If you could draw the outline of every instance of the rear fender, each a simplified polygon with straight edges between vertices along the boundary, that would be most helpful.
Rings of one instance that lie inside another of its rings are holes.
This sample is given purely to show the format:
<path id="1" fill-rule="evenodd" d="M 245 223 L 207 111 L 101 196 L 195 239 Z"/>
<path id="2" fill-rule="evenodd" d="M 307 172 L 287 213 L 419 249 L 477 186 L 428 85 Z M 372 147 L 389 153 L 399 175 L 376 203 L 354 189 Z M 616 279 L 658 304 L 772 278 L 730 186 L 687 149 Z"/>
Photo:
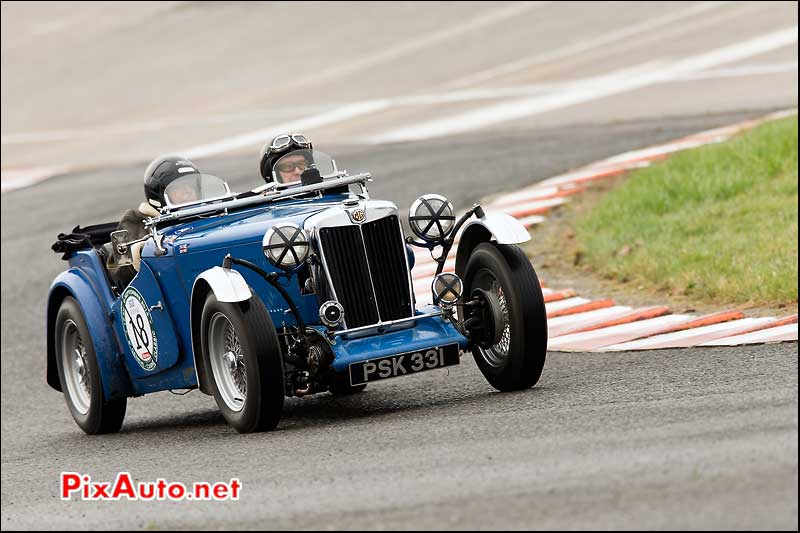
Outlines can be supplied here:
<path id="1" fill-rule="evenodd" d="M 52 388 L 61 391 L 61 387 L 57 369 L 55 341 L 55 321 L 62 301 L 68 296 L 72 296 L 79 305 L 88 328 L 97 358 L 105 401 L 129 397 L 132 393 L 132 388 L 114 336 L 110 320 L 110 310 L 103 304 L 87 274 L 80 269 L 73 267 L 59 275 L 50 287 L 47 303 L 47 360 L 46 381 Z"/>

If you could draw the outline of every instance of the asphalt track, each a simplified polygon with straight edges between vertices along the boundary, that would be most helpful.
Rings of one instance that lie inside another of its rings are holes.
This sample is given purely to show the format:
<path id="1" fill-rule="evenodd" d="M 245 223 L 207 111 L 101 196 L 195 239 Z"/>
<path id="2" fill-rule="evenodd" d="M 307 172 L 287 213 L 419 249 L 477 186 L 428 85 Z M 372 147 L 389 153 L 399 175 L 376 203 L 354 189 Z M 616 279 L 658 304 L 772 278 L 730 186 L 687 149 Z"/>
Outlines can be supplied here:
<path id="1" fill-rule="evenodd" d="M 212 399 L 196 391 L 184 397 L 160 393 L 129 401 L 126 421 L 120 435 L 86 437 L 71 420 L 62 396 L 44 384 L 44 304 L 48 284 L 65 265 L 48 249 L 56 234 L 78 224 L 109 221 L 140 200 L 142 164 L 71 175 L 2 195 L 2 527 L 32 529 L 277 528 L 300 529 L 532 528 L 633 529 L 643 528 L 798 529 L 798 423 L 797 344 L 605 354 L 550 354 L 540 384 L 528 391 L 505 395 L 494 392 L 468 357 L 460 367 L 371 385 L 364 394 L 343 400 L 324 395 L 288 401 L 283 420 L 275 433 L 239 436 L 225 424 Z M 373 171 L 372 196 L 394 200 L 402 210 L 421 192 L 441 192 L 461 207 L 501 189 L 511 189 L 600 158 L 754 116 L 762 112 L 726 114 L 474 134 L 453 139 L 371 147 L 328 146 L 346 169 Z M 244 484 L 239 502 L 65 502 L 58 499 L 58 476 L 61 471 L 78 471 L 98 481 L 111 481 L 119 471 L 129 471 L 137 481 L 226 481 L 236 476 Z M 256 185 L 254 154 L 204 160 L 203 169 L 228 177 L 236 190 Z"/>
<path id="2" fill-rule="evenodd" d="M 240 437 L 225 424 L 212 399 L 196 391 L 182 398 L 165 392 L 132 400 L 120 435 L 88 438 L 74 425 L 61 395 L 44 385 L 44 302 L 49 283 L 65 265 L 48 249 L 57 234 L 80 224 L 114 220 L 141 199 L 141 178 L 146 162 L 161 152 L 189 150 L 205 170 L 227 177 L 235 190 L 256 185 L 256 155 L 269 127 L 298 129 L 335 155 L 343 168 L 374 172 L 373 196 L 391 199 L 403 210 L 422 192 L 443 192 L 461 208 L 485 195 L 517 187 L 611 155 L 797 105 L 797 2 L 477 3 L 216 3 L 2 3 L 2 182 L 7 171 L 64 165 L 82 170 L 31 187 L 2 193 L 2 499 L 0 525 L 3 529 L 316 528 L 798 529 L 797 344 L 605 354 L 551 354 L 538 387 L 515 395 L 494 393 L 468 357 L 459 368 L 374 384 L 358 397 L 337 400 L 328 395 L 290 401 L 277 432 Z M 138 481 L 243 481 L 242 497 L 237 502 L 65 502 L 58 499 L 58 474 L 74 470 L 104 482 L 127 470 Z M 398 129 L 414 132 L 440 119 L 471 133 L 400 144 L 363 145 Z M 378 98 L 393 105 L 372 108 Z"/>

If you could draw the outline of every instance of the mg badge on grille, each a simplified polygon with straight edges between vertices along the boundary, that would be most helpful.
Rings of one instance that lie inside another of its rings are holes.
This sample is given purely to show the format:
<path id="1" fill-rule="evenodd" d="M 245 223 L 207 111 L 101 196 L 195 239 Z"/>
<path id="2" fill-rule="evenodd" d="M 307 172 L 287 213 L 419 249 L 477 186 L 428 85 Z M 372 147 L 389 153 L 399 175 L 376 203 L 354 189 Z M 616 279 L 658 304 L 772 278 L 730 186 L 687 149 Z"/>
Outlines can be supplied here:
<path id="1" fill-rule="evenodd" d="M 365 214 L 364 210 L 360 209 L 356 209 L 358 210 L 353 211 L 351 217 L 352 215 L 352 219 L 356 222 L 363 222 L 365 219 Z"/>

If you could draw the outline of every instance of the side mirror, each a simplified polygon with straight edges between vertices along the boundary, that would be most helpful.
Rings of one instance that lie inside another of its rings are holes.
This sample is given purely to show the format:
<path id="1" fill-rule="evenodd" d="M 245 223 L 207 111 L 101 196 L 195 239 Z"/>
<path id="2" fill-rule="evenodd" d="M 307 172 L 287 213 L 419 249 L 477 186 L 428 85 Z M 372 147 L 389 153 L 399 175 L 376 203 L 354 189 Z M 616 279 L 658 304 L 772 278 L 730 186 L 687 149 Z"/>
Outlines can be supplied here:
<path id="1" fill-rule="evenodd" d="M 111 233 L 111 240 L 115 266 L 122 266 L 131 265 L 133 262 L 131 251 L 128 241 L 128 230 L 119 230 Z"/>

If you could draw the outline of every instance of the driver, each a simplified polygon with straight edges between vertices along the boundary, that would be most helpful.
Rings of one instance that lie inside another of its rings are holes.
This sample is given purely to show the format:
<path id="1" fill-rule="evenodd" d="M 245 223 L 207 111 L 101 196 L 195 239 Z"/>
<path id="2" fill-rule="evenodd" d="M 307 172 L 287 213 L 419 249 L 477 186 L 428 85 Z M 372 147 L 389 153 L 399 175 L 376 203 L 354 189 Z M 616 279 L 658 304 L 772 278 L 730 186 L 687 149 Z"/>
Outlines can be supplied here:
<path id="1" fill-rule="evenodd" d="M 198 200 L 197 178 L 201 175 L 196 166 L 185 157 L 169 155 L 157 158 L 148 165 L 144 175 L 144 189 L 146 200 L 135 209 L 130 209 L 124 212 L 116 230 L 127 230 L 127 242 L 144 237 L 147 233 L 144 224 L 145 220 L 159 215 L 159 209 L 167 205 L 167 198 L 172 206 Z M 107 265 L 112 278 L 119 288 L 126 287 L 140 270 L 141 252 L 145 242 L 141 242 L 131 245 L 132 265 L 116 266 L 111 255 Z"/>
<path id="2" fill-rule="evenodd" d="M 274 170 L 278 182 L 285 184 L 300 181 L 302 172 L 309 166 L 306 155 L 307 150 L 298 150 L 282 157 L 274 166 Z"/>
<path id="3" fill-rule="evenodd" d="M 260 169 L 261 175 L 267 185 L 286 185 L 298 182 L 303 171 L 314 163 L 312 153 L 312 145 L 303 134 L 282 134 L 275 137 L 262 148 L 260 155 Z"/>

